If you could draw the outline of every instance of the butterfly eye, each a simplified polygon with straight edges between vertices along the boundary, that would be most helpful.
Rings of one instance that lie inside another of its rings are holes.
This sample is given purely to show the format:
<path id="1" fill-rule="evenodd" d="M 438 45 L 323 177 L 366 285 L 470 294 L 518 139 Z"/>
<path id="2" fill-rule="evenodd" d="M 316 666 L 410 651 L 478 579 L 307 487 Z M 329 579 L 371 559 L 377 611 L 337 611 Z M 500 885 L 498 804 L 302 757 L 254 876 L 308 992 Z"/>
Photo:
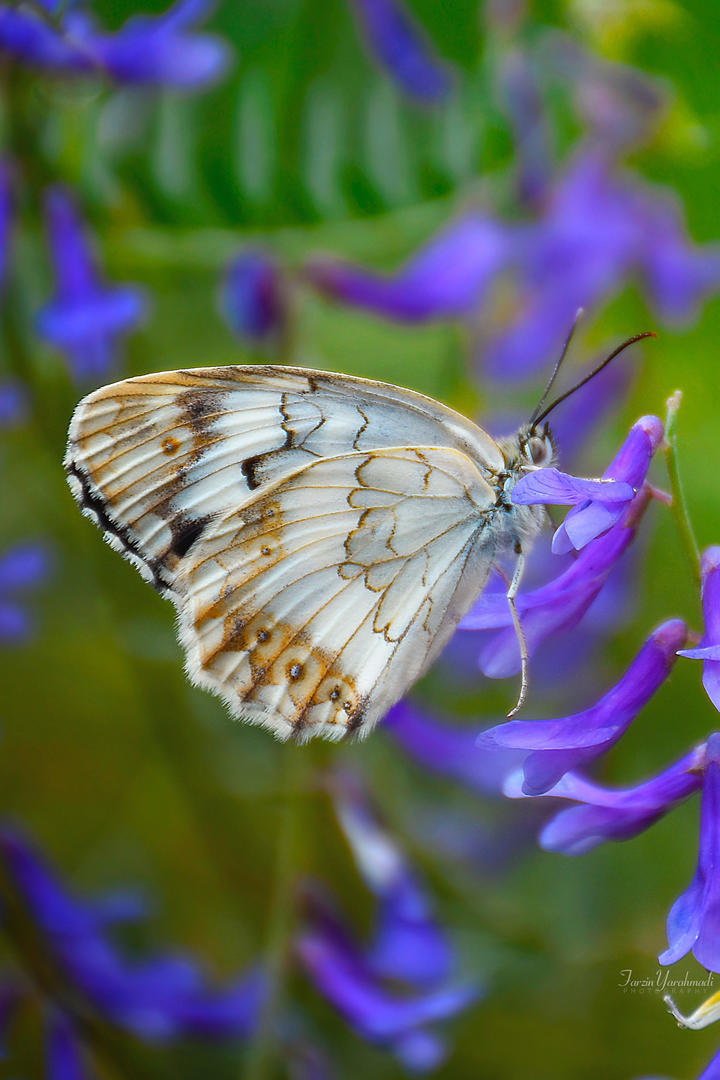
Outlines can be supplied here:
<path id="1" fill-rule="evenodd" d="M 531 436 L 523 446 L 523 451 L 526 457 L 537 467 L 544 467 L 551 464 L 554 456 L 554 449 L 551 441 L 548 436 Z"/>

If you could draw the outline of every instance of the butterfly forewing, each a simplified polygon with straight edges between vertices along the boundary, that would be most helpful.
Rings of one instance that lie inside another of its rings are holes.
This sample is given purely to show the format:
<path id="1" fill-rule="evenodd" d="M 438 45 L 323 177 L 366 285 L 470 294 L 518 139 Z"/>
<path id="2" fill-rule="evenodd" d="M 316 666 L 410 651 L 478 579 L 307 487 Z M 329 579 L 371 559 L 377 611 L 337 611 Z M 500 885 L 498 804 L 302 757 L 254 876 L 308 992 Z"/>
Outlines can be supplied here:
<path id="1" fill-rule="evenodd" d="M 441 648 L 485 582 L 491 560 L 482 556 L 483 526 L 495 494 L 469 459 L 458 451 L 435 448 L 395 448 L 322 459 L 273 484 L 221 520 L 189 552 L 178 579 L 183 600 L 180 633 L 188 651 L 188 672 L 195 682 L 221 694 L 235 715 L 267 726 L 281 736 L 341 738 L 348 730 L 366 733 L 415 680 Z"/>

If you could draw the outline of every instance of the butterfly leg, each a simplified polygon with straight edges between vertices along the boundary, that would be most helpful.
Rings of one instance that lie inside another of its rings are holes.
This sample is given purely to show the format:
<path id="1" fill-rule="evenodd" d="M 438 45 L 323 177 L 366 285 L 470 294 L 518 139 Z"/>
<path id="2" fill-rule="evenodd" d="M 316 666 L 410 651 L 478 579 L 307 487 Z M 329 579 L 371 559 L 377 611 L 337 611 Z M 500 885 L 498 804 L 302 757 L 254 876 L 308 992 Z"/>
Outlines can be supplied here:
<path id="1" fill-rule="evenodd" d="M 518 699 L 514 707 L 507 715 L 508 719 L 517 715 L 526 702 L 529 683 L 529 655 L 526 641 L 515 602 L 525 567 L 525 556 L 519 545 L 516 549 L 518 557 L 512 579 L 506 594 L 520 651 L 521 661 L 521 684 Z"/>

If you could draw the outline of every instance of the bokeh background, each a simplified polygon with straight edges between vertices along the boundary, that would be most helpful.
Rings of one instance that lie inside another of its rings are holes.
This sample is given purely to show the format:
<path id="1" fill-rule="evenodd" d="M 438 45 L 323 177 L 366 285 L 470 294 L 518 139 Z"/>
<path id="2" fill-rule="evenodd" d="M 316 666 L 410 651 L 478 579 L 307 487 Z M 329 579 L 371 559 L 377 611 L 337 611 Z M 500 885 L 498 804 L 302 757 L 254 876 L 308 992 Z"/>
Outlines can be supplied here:
<path id="1" fill-rule="evenodd" d="M 690 878 L 697 853 L 697 801 L 691 801 L 636 840 L 573 859 L 537 850 L 538 807 L 482 797 L 417 765 L 381 728 L 362 744 L 281 748 L 267 733 L 230 722 L 219 702 L 186 683 L 171 610 L 81 517 L 66 486 L 61 463 L 71 409 L 84 392 L 112 378 L 155 370 L 276 360 L 378 378 L 430 394 L 495 429 L 530 411 L 556 352 L 520 379 L 504 379 L 483 368 L 483 335 L 513 318 L 513 298 L 492 288 L 472 316 L 404 323 L 322 296 L 305 269 L 319 253 L 391 273 L 449 221 L 473 206 L 509 224 L 539 219 L 545 188 L 577 149 L 638 104 L 618 91 L 601 123 L 584 102 L 583 78 L 598 62 L 621 62 L 650 77 L 661 104 L 612 150 L 620 167 L 675 191 L 697 244 L 720 237 L 720 101 L 717 71 L 720 25 L 711 0 L 477 4 L 476 0 L 407 0 L 433 51 L 452 71 L 450 91 L 423 105 L 412 100 L 368 47 L 347 0 L 250 0 L 220 3 L 204 24 L 233 50 L 223 77 L 193 93 L 52 76 L 3 60 L 1 126 L 5 151 L 19 176 L 12 257 L 1 305 L 0 370 L 23 395 L 22 412 L 0 434 L 0 548 L 33 541 L 47 554 L 47 572 L 25 601 L 32 632 L 0 650 L 0 812 L 27 828 L 69 887 L 81 894 L 132 886 L 148 897 L 150 916 L 125 934 L 125 948 L 139 956 L 173 943 L 192 953 L 217 982 L 260 962 L 278 979 L 269 1013 L 249 1040 L 154 1045 L 122 1035 L 123 1054 L 94 1059 L 92 1075 L 137 1077 L 404 1076 L 408 1070 L 392 1055 L 355 1035 L 301 971 L 292 944 L 302 918 L 297 885 L 310 879 L 328 884 L 357 934 L 370 932 L 374 905 L 337 823 L 325 777 L 340 766 L 361 773 L 375 808 L 424 881 L 439 919 L 455 944 L 464 978 L 483 983 L 484 996 L 448 1024 L 449 1056 L 436 1075 L 501 1080 L 622 1080 L 653 1075 L 691 1080 L 716 1050 L 719 1035 L 678 1030 L 656 989 L 624 994 L 622 970 L 653 980 L 668 907 Z M 637 415 L 664 412 L 666 397 L 681 387 L 680 464 L 700 545 L 719 541 L 717 348 L 720 306 L 712 296 L 680 326 L 649 306 L 633 277 L 620 275 L 607 297 L 589 307 L 567 374 L 637 330 L 656 329 L 660 336 L 627 364 L 633 377 L 571 460 L 574 468 L 599 473 Z M 41 203 L 44 187 L 59 180 L 73 190 L 108 280 L 140 284 L 147 292 L 147 316 L 125 339 L 112 366 L 84 380 L 35 330 L 35 316 L 54 290 Z M 644 525 L 640 549 L 590 650 L 563 668 L 538 660 L 530 716 L 564 715 L 612 682 L 658 620 L 678 613 L 699 626 L 695 584 L 669 513 L 657 505 Z M 683 662 L 598 773 L 607 780 L 632 783 L 667 764 L 717 725 L 694 664 Z M 516 692 L 516 681 L 490 681 L 476 668 L 473 635 L 467 634 L 413 693 L 414 700 L 451 722 L 479 726 L 500 720 Z M 219 299 L 227 263 L 249 245 L 275 259 L 292 309 L 280 334 L 255 340 L 232 331 Z M 41 1007 L 35 1006 L 14 1023 L 0 1077 L 45 1076 Z M 541 106 L 541 137 L 506 90 L 509 59 L 527 73 Z M 97 0 L 92 11 L 110 30 L 120 27 L 137 5 Z M 526 162 L 538 170 L 538 190 L 528 196 L 517 179 Z M 7 970 L 23 968 L 10 938 L 1 945 Z M 573 76 L 552 56 L 573 48 Z M 672 974 L 705 974 L 691 959 Z M 702 995 L 686 994 L 678 1002 L 688 1010 Z"/>

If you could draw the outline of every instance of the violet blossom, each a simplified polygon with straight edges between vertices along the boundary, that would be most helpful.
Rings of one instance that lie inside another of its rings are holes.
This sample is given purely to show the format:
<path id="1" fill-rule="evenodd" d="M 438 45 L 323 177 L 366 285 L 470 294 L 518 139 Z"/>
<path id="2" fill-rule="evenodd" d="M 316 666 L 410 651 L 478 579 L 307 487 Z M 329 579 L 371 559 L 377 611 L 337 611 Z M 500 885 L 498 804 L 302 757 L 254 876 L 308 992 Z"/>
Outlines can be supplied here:
<path id="1" fill-rule="evenodd" d="M 466 319 L 483 314 L 484 299 L 501 274 L 509 279 L 513 298 L 511 322 L 502 331 L 485 330 L 482 363 L 489 372 L 504 379 L 526 376 L 557 353 L 578 308 L 594 309 L 617 293 L 631 279 L 639 276 L 658 315 L 667 321 L 688 320 L 700 302 L 720 286 L 720 248 L 692 246 L 680 210 L 665 192 L 617 169 L 616 163 L 597 148 L 584 148 L 571 158 L 557 177 L 540 215 L 530 223 L 505 222 L 486 213 L 470 212 L 444 228 L 393 274 L 384 275 L 337 260 L 312 258 L 305 269 L 307 280 L 324 294 L 347 304 L 402 322 L 420 322 L 438 319 Z"/>
<path id="2" fill-rule="evenodd" d="M 73 199 L 64 188 L 56 186 L 47 193 L 47 213 L 49 237 L 56 278 L 56 289 L 53 299 L 40 310 L 36 317 L 36 328 L 39 335 L 68 355 L 75 376 L 80 379 L 97 378 L 107 373 L 114 363 L 118 339 L 139 323 L 145 310 L 144 296 L 137 287 L 128 285 L 110 286 L 102 280 L 97 269 L 90 241 Z"/>
<path id="3" fill-rule="evenodd" d="M 516 601 L 529 653 L 533 654 L 542 642 L 557 632 L 569 630 L 576 627 L 600 593 L 610 574 L 634 539 L 640 517 L 648 498 L 641 492 L 630 505 L 624 518 L 603 535 L 590 542 L 570 565 L 548 582 L 535 589 L 519 592 Z M 486 589 L 470 612 L 460 623 L 460 630 L 497 631 L 480 652 L 479 665 L 485 675 L 492 678 L 504 678 L 520 670 L 520 652 L 505 591 L 495 592 Z"/>
<path id="4" fill-rule="evenodd" d="M 622 516 L 644 482 L 653 455 L 663 439 L 664 429 L 660 419 L 652 415 L 643 417 L 634 424 L 622 447 L 600 480 L 582 480 L 554 468 L 534 470 L 519 480 L 511 494 L 512 502 L 517 505 L 542 504 L 574 505 L 554 535 L 551 549 L 557 554 L 582 549 L 592 540 L 609 530 Z"/>
<path id="5" fill-rule="evenodd" d="M 235 256 L 228 265 L 223 282 L 220 300 L 223 313 L 234 331 L 252 345 L 263 345 L 277 340 L 285 330 L 288 314 L 287 287 L 277 263 L 268 253 L 260 249 L 248 249 Z"/>
<path id="6" fill-rule="evenodd" d="M 524 793 L 534 795 L 545 793 L 556 784 L 565 773 L 586 764 L 602 754 L 615 744 L 667 677 L 675 661 L 678 646 L 684 643 L 687 633 L 686 625 L 681 619 L 670 619 L 654 631 L 624 675 L 596 704 L 581 712 L 557 719 L 528 721 L 514 720 L 489 729 L 478 738 L 478 746 L 489 749 L 496 747 L 524 750 L 526 754 L 522 765 Z"/>
<path id="7" fill-rule="evenodd" d="M 62 14 L 53 10 L 46 15 L 25 6 L 0 5 L 0 50 L 18 62 L 54 73 L 78 76 L 108 77 L 125 85 L 153 85 L 195 90 L 214 82 L 226 69 L 229 53 L 223 42 L 214 36 L 194 33 L 193 26 L 208 15 L 212 5 L 208 0 L 179 0 L 163 14 L 155 16 L 134 15 L 115 33 L 104 33 L 82 7 L 70 5 Z"/>
<path id="8" fill-rule="evenodd" d="M 369 50 L 401 91 L 417 102 L 427 105 L 435 105 L 446 99 L 452 90 L 453 82 L 448 68 L 436 57 L 422 28 L 409 13 L 401 0 L 349 0 Z"/>
<path id="9" fill-rule="evenodd" d="M 705 623 L 705 633 L 698 646 L 688 649 L 679 650 L 679 656 L 703 660 L 703 684 L 708 695 L 716 709 L 720 710 L 720 546 L 712 546 L 705 551 L 702 557 L 702 594 Z"/>
<path id="10" fill-rule="evenodd" d="M 27 388 L 17 379 L 0 379 L 0 430 L 12 427 L 22 422 L 27 416 L 29 402 Z"/>
<path id="11" fill-rule="evenodd" d="M 391 1050 L 410 1070 L 422 1071 L 438 1066 L 446 1054 L 445 1044 L 434 1025 L 466 1008 L 479 994 L 478 986 L 460 985 L 450 979 L 456 962 L 443 931 L 432 913 L 428 896 L 398 845 L 376 819 L 356 778 L 343 772 L 332 779 L 331 788 L 339 821 L 352 849 L 359 872 L 379 900 L 377 927 L 368 946 L 358 943 L 327 898 L 315 888 L 306 889 L 306 921 L 296 945 L 299 958 L 314 984 L 362 1038 Z"/>
<path id="12" fill-rule="evenodd" d="M 710 971 L 720 972 L 720 733 L 715 733 L 707 740 L 703 764 L 702 797 L 699 854 L 696 872 L 689 887 L 672 906 L 667 921 L 668 948 L 658 957 L 661 964 L 673 964 L 692 950 L 697 961 Z"/>
<path id="13" fill-rule="evenodd" d="M 23 644 L 32 632 L 32 620 L 20 598 L 23 593 L 37 588 L 45 582 L 50 570 L 50 555 L 45 545 L 38 543 L 20 543 L 9 549 L 0 556 L 0 645 Z"/>
<path id="14" fill-rule="evenodd" d="M 72 1002 L 76 1000 L 83 1009 L 91 1008 L 104 1022 L 121 1028 L 144 1040 L 164 1042 L 181 1038 L 233 1039 L 246 1037 L 256 1026 L 265 993 L 265 977 L 254 970 L 222 989 L 212 989 L 194 959 L 179 953 L 155 956 L 143 961 L 126 959 L 109 932 L 115 922 L 138 915 L 138 903 L 84 901 L 71 894 L 20 830 L 7 826 L 0 828 L 0 857 L 4 870 L 4 888 L 12 890 L 13 910 L 18 909 L 33 928 L 34 935 L 47 956 L 53 976 L 45 991 L 58 1018 L 51 1023 L 47 1052 L 54 1061 L 79 1061 L 80 1048 Z M 31 966 L 37 959 L 34 953 L 27 961 Z"/>
<path id="15" fill-rule="evenodd" d="M 703 744 L 654 777 L 630 788 L 613 788 L 594 782 L 575 772 L 566 772 L 559 781 L 540 796 L 528 795 L 523 789 L 523 773 L 521 769 L 509 774 L 504 786 L 504 795 L 517 799 L 538 798 L 567 799 L 578 804 L 560 811 L 545 824 L 540 835 L 540 844 L 544 849 L 574 856 L 586 853 L 605 841 L 622 841 L 635 837 L 702 786 L 702 767 L 706 748 Z"/>

